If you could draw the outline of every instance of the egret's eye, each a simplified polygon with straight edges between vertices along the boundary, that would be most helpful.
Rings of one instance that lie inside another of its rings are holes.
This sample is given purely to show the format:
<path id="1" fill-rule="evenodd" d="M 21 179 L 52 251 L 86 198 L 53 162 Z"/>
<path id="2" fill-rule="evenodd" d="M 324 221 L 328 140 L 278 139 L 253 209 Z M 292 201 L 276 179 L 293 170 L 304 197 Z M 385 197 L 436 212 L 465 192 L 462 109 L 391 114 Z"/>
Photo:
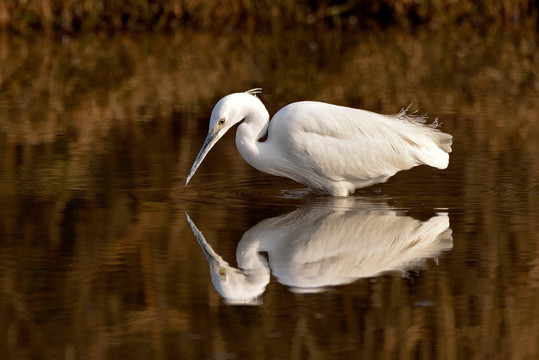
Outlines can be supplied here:
<path id="1" fill-rule="evenodd" d="M 221 118 L 220 120 L 219 118 L 218 125 L 223 125 L 225 123 L 225 119 L 224 118 Z"/>

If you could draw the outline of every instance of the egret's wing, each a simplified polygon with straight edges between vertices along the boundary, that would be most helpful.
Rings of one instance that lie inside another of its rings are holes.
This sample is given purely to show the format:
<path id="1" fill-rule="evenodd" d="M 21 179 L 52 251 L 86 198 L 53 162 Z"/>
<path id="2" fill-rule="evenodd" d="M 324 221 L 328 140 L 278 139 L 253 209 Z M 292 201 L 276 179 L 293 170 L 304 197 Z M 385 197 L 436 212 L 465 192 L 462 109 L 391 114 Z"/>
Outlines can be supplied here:
<path id="1" fill-rule="evenodd" d="M 299 102 L 287 106 L 277 113 L 272 121 L 269 135 L 272 140 L 278 139 L 279 144 L 292 164 L 302 164 L 303 171 L 317 171 L 321 176 L 337 180 L 359 180 L 390 176 L 401 170 L 407 169 L 422 163 L 426 163 L 430 152 L 432 157 L 449 157 L 432 140 L 434 134 L 442 134 L 432 128 L 420 124 L 366 111 L 316 102 Z"/>

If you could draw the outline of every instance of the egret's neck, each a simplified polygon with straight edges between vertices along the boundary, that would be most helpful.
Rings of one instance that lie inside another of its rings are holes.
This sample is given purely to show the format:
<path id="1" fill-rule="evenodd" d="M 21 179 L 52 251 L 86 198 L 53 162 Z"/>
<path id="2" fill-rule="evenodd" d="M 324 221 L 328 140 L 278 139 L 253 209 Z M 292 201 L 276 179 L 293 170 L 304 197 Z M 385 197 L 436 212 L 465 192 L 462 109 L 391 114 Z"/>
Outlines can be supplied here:
<path id="1" fill-rule="evenodd" d="M 245 104 L 244 113 L 244 120 L 239 126 L 236 133 L 236 143 L 238 150 L 243 158 L 252 166 L 261 171 L 265 171 L 265 164 L 261 157 L 263 154 L 260 150 L 261 142 L 257 141 L 266 134 L 269 122 L 269 114 L 263 104 L 257 99 L 252 99 L 255 100 Z"/>

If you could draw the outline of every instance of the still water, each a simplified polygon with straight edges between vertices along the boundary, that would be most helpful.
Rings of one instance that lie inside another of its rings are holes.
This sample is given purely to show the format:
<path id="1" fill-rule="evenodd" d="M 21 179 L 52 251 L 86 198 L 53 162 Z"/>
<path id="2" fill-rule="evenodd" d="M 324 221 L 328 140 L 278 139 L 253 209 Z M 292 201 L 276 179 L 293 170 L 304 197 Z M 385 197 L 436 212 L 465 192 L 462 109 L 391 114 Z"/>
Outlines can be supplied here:
<path id="1" fill-rule="evenodd" d="M 0 37 L 0 354 L 8 359 L 535 359 L 539 357 L 539 66 L 536 34 L 494 30 L 482 34 L 457 28 L 409 33 L 395 30 L 368 32 L 299 31 L 283 34 L 191 34 L 28 38 Z M 262 86 L 261 98 L 271 113 L 290 102 L 305 99 L 325 101 L 390 114 L 408 105 L 443 123 L 442 130 L 455 136 L 450 164 L 444 171 L 421 166 L 398 174 L 386 183 L 360 190 L 353 197 L 340 199 L 309 193 L 302 185 L 254 171 L 238 155 L 232 133 L 224 137 L 208 156 L 186 189 L 184 179 L 203 141 L 212 107 L 222 95 Z"/>

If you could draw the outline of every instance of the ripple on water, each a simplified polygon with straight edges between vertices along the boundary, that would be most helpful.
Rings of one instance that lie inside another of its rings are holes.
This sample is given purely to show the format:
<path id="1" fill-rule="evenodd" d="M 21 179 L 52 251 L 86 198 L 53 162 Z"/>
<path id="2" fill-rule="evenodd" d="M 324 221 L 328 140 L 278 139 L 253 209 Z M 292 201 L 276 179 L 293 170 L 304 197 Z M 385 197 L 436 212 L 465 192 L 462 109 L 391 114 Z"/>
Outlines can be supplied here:
<path id="1" fill-rule="evenodd" d="M 296 184 L 287 180 L 274 177 L 259 176 L 255 177 L 238 177 L 228 178 L 226 182 L 219 180 L 212 180 L 209 175 L 204 183 L 189 186 L 178 190 L 177 197 L 185 202 L 215 204 L 241 207 L 266 206 L 298 205 L 304 203 L 306 198 L 313 196 L 311 192 L 300 184 Z M 216 179 L 222 179 L 222 177 L 215 176 Z"/>
<path id="2" fill-rule="evenodd" d="M 328 207 L 345 211 L 355 211 L 363 209 L 386 211 L 396 211 L 405 213 L 409 211 L 408 207 L 398 203 L 390 196 L 373 191 L 357 191 L 353 196 L 345 197 L 335 197 L 325 194 L 313 192 L 299 184 L 294 183 L 285 179 L 261 176 L 246 178 L 234 178 L 225 184 L 221 181 L 214 181 L 210 180 L 202 184 L 198 184 L 184 188 L 178 191 L 177 198 L 184 203 L 225 206 L 229 208 L 244 209 L 263 208 L 267 209 L 271 208 L 283 211 L 284 208 L 295 208 L 302 207 L 308 204 L 319 208 Z"/>
<path id="3" fill-rule="evenodd" d="M 288 179 L 268 175 L 258 172 L 240 172 L 228 168 L 227 173 L 215 172 L 202 174 L 187 186 L 178 188 L 174 196 L 183 203 L 223 205 L 229 207 L 249 208 L 258 207 L 295 207 L 302 206 L 307 202 L 317 202 L 319 206 L 343 207 L 349 207 L 345 200 L 329 200 L 333 197 L 326 194 L 312 192 L 303 185 Z M 434 180 L 418 171 L 408 173 L 382 184 L 358 190 L 350 198 L 354 198 L 356 203 L 375 207 L 379 204 L 389 205 L 401 211 L 407 211 L 411 208 L 417 208 L 426 212 L 434 211 L 433 209 L 445 209 L 452 208 L 455 204 L 454 191 L 446 191 L 448 185 L 443 176 L 437 176 Z"/>

